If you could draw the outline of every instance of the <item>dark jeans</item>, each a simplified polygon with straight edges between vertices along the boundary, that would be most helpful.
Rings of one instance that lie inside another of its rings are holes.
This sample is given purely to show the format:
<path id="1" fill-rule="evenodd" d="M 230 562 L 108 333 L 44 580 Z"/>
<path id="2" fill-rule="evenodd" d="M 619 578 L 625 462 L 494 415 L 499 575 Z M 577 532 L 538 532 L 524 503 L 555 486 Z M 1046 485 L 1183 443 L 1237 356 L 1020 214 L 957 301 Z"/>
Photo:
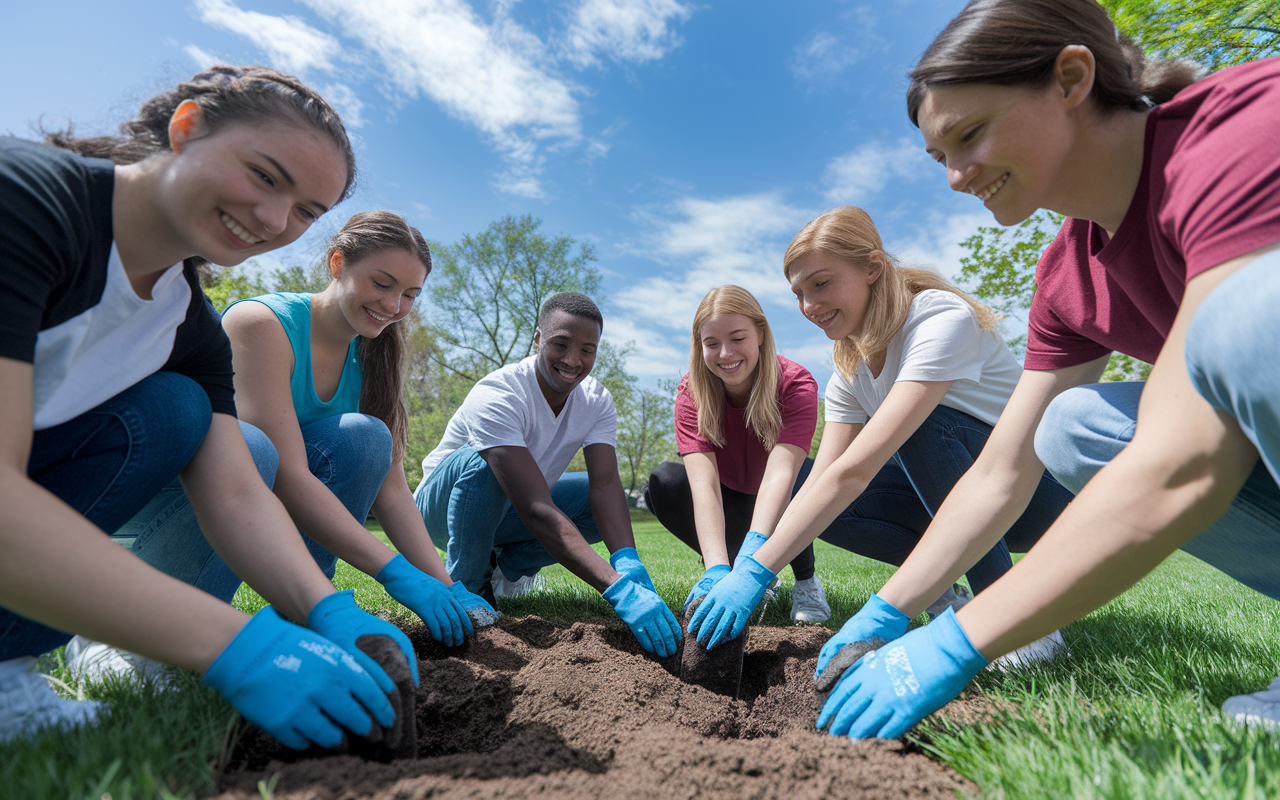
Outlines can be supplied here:
<path id="1" fill-rule="evenodd" d="M 692 494 L 685 466 L 678 462 L 663 462 L 651 474 L 645 493 L 646 504 L 665 528 L 701 555 L 695 523 Z M 721 484 L 726 543 L 731 559 L 738 551 L 750 528 L 757 495 L 735 491 Z M 790 563 L 797 581 L 812 578 L 815 571 L 815 556 L 811 543 Z M 806 458 L 800 470 L 792 492 L 793 497 L 807 477 L 813 465 L 812 459 Z"/>
<path id="2" fill-rule="evenodd" d="M 961 411 L 939 405 L 887 463 L 858 498 L 820 535 L 823 540 L 861 555 L 895 565 L 901 565 L 920 540 L 936 512 L 959 479 L 977 459 L 993 427 Z M 1074 496 L 1045 471 L 1027 508 L 1001 541 L 967 572 L 970 587 L 978 594 L 1012 567 L 1010 552 L 1027 552 L 1039 539 Z"/>
<path id="3" fill-rule="evenodd" d="M 148 377 L 95 408 L 67 422 L 34 433 L 27 475 L 105 531 L 113 532 L 132 517 L 185 467 L 205 438 L 213 417 L 207 395 L 193 380 L 175 373 L 161 372 Z M 0 661 L 29 655 L 33 657 L 66 643 L 72 636 L 0 608 Z"/>

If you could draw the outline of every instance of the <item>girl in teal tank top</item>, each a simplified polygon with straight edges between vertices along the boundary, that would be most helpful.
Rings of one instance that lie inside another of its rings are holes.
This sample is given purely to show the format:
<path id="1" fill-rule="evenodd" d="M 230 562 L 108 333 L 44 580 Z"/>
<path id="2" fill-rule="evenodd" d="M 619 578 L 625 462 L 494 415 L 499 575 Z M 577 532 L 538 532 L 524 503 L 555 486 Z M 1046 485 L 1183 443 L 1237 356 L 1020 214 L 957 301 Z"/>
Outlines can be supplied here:
<path id="1" fill-rule="evenodd" d="M 407 485 L 403 467 L 407 416 L 402 397 L 404 334 L 400 321 L 409 314 L 432 264 L 424 237 L 402 218 L 389 212 L 366 212 L 353 216 L 332 240 L 324 257 L 334 280 L 319 293 L 275 293 L 232 304 L 222 321 L 232 343 L 237 404 L 241 419 L 263 430 L 280 456 L 274 490 L 289 511 L 320 567 L 332 577 L 339 557 L 378 580 L 396 600 L 420 615 L 434 638 L 452 646 L 461 644 L 474 625 L 494 622 L 498 613 L 483 600 L 450 579 L 430 538 Z M 362 524 L 372 509 L 400 554 L 377 540 Z M 223 594 L 227 587 L 201 587 Z"/>

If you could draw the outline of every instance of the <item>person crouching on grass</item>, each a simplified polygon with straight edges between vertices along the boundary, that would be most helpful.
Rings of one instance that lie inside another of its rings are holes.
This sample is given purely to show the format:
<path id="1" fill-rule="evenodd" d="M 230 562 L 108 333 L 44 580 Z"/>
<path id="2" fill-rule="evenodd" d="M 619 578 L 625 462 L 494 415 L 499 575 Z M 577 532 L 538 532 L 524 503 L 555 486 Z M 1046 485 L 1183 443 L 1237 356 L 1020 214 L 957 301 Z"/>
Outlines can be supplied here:
<path id="1" fill-rule="evenodd" d="M 1078 495 L 1044 537 L 1012 570 L 959 612 L 898 638 L 847 670 L 818 717 L 833 734 L 894 738 L 957 695 L 988 660 L 1091 612 L 1132 586 L 1180 547 L 1259 592 L 1280 600 L 1280 372 L 1276 363 L 1280 277 L 1280 58 L 1233 66 L 1198 80 L 1190 64 L 1148 62 L 1094 0 L 980 0 L 971 3 L 935 38 L 912 73 L 907 107 L 929 153 L 944 165 L 951 188 L 977 197 L 1002 225 L 1015 225 L 1043 207 L 1069 216 L 1036 268 L 1038 288 L 1030 310 L 1025 370 L 987 449 L 936 515 L 918 549 L 883 589 L 884 598 L 909 615 L 918 612 L 935 589 L 1001 536 L 1029 495 L 1042 463 Z M 1228 698 L 1221 709 L 1229 718 L 1280 724 L 1279 680 L 1266 690 Z M 1147 381 L 1098 383 L 1113 350 L 1154 364 Z M 944 545 L 970 555 L 939 573 L 930 562 Z"/>
<path id="2" fill-rule="evenodd" d="M 447 551 L 446 567 L 453 580 L 490 599 L 526 592 L 542 567 L 559 562 L 603 595 L 647 651 L 664 657 L 675 653 L 681 636 L 680 626 L 657 592 L 636 551 L 629 512 L 616 460 L 616 411 L 609 391 L 591 376 L 604 320 L 595 304 L 583 294 L 566 292 L 550 296 L 541 307 L 534 339 L 535 354 L 483 377 L 471 390 L 449 422 L 439 445 L 422 461 L 423 477 L 414 498 L 435 543 Z M 587 473 L 564 473 L 579 448 L 584 452 Z M 588 544 L 603 540 L 612 555 L 607 563 Z"/>
<path id="3" fill-rule="evenodd" d="M 363 635 L 388 636 L 401 646 L 417 681 L 416 656 L 403 632 L 356 607 L 350 592 L 337 592 L 309 555 L 287 511 L 263 481 L 244 441 L 263 433 L 236 420 L 231 347 L 196 275 L 199 259 L 230 266 L 293 242 L 319 217 L 347 196 L 355 177 L 355 157 L 339 117 L 321 97 L 296 79 L 267 68 L 215 66 L 144 103 L 137 117 L 121 126 L 124 136 L 83 139 L 55 133 L 50 146 L 13 138 L 0 138 L 0 560 L 0 741 L 46 726 L 92 720 L 100 704 L 59 699 L 35 669 L 35 658 L 79 633 L 176 666 L 196 670 L 244 716 L 289 747 L 337 746 L 347 731 L 364 735 L 396 718 L 387 695 L 397 688 L 385 671 L 355 645 Z M 272 604 L 250 617 L 215 597 L 155 570 L 103 535 L 121 527 L 177 475 L 220 557 Z"/>
<path id="4" fill-rule="evenodd" d="M 816 382 L 806 369 L 776 353 L 773 335 L 760 305 L 747 290 L 730 284 L 712 289 L 702 300 L 694 317 L 689 371 L 677 388 L 674 413 L 677 445 L 683 463 L 663 462 L 650 474 L 645 502 L 665 528 L 703 557 L 705 573 L 688 594 L 685 609 L 730 572 L 732 563 L 753 553 L 770 534 L 814 464 L 808 454 L 816 426 L 818 398 Z M 811 542 L 790 562 L 795 576 L 790 617 L 797 622 L 822 622 L 831 616 L 823 588 L 815 572 L 815 558 Z"/>
<path id="5" fill-rule="evenodd" d="M 689 624 L 691 629 L 708 647 L 738 635 L 765 585 L 780 568 L 817 537 L 850 551 L 893 564 L 902 564 L 916 548 L 934 513 L 981 453 L 1022 371 L 995 329 L 996 315 L 930 271 L 899 266 L 886 252 L 871 217 L 859 207 L 839 207 L 809 222 L 793 239 L 784 255 L 784 271 L 804 315 L 832 339 L 835 371 L 827 387 L 825 429 L 812 472 L 766 542 L 714 587 Z M 1010 549 L 1024 552 L 1036 542 L 1071 499 L 1071 494 L 1040 468 L 1031 499 L 1006 536 L 991 543 L 966 566 L 971 588 L 980 595 L 1011 567 Z M 870 600 L 822 649 L 817 667 L 818 676 L 842 644 L 868 638 L 868 630 L 904 633 L 911 617 L 873 593 Z M 936 579 L 969 555 L 959 544 L 935 553 L 932 574 L 916 578 L 934 587 L 929 602 L 938 601 L 951 582 L 939 586 Z M 1051 655 L 1056 643 L 1045 642 L 1026 657 Z"/>
<path id="6" fill-rule="evenodd" d="M 232 346 L 239 417 L 267 435 L 253 440 L 256 461 L 276 461 L 273 491 L 281 499 L 322 571 L 332 580 L 338 557 L 378 580 L 391 595 L 422 618 L 432 638 L 455 647 L 474 631 L 469 612 L 483 625 L 496 621 L 496 612 L 485 601 L 449 579 L 405 482 L 403 467 L 407 414 L 403 402 L 404 318 L 409 314 L 430 270 L 431 256 L 423 235 L 395 213 L 372 211 L 353 215 L 330 242 L 324 260 L 333 279 L 321 293 L 274 293 L 233 303 L 222 315 Z M 192 506 L 176 481 L 120 530 L 123 535 L 136 534 L 131 550 L 153 566 L 230 603 L 241 581 L 204 540 Z M 72 672 L 95 677 L 107 672 L 151 671 L 135 656 L 77 637 L 68 645 L 67 663 Z M 362 524 L 372 508 L 400 554 L 379 541 Z"/>

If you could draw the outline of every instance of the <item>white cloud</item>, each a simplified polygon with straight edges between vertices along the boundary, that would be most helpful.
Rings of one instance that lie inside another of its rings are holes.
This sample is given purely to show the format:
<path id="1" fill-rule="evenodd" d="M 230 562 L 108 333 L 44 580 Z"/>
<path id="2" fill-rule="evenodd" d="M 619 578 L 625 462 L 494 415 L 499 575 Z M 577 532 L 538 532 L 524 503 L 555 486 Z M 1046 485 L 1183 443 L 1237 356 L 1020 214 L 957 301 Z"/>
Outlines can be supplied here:
<path id="1" fill-rule="evenodd" d="M 452 116 L 474 126 L 487 135 L 507 160 L 510 169 L 498 179 L 500 189 L 526 196 L 541 196 L 539 143 L 548 141 L 575 142 L 581 138 L 580 110 L 571 86 L 544 67 L 551 60 L 540 40 L 509 19 L 502 4 L 497 5 L 493 23 L 485 23 L 464 0 L 365 0 L 357 4 L 341 0 L 304 0 L 315 10 L 340 26 L 377 56 L 388 79 L 407 96 L 427 96 Z"/>
<path id="2" fill-rule="evenodd" d="M 565 44 L 566 58 L 579 67 L 597 65 L 601 56 L 620 62 L 641 63 L 660 59 L 682 42 L 668 24 L 687 20 L 693 9 L 674 0 L 581 0 L 571 14 Z"/>
<path id="3" fill-rule="evenodd" d="M 673 337 L 648 325 L 636 321 L 624 315 L 605 314 L 604 339 L 619 347 L 632 344 L 634 348 L 627 358 L 627 370 L 638 377 L 659 379 L 666 378 L 678 378 L 685 370 L 688 358 L 688 342 L 677 343 Z"/>
<path id="4" fill-rule="evenodd" d="M 835 204 L 860 205 L 884 189 L 891 182 L 916 180 L 927 174 L 930 169 L 938 170 L 919 142 L 904 139 L 894 144 L 870 142 L 849 153 L 834 159 L 828 164 L 823 180 L 827 188 L 823 197 Z"/>
<path id="5" fill-rule="evenodd" d="M 312 69 L 331 70 L 340 49 L 337 39 L 312 27 L 299 18 L 291 16 L 274 16 L 241 9 L 229 0 L 195 0 L 202 22 L 245 37 L 265 52 L 273 65 L 289 72 L 302 73 Z"/>
<path id="6" fill-rule="evenodd" d="M 362 127 L 367 122 L 362 115 L 364 105 L 354 91 L 346 84 L 339 83 L 327 85 L 321 88 L 321 94 L 334 108 L 339 113 L 345 127 L 349 129 Z"/>
<path id="7" fill-rule="evenodd" d="M 926 215 L 919 226 L 917 235 L 909 239 L 886 242 L 886 249 L 897 257 L 904 265 L 931 268 L 950 280 L 955 281 L 961 268 L 960 259 L 968 252 L 959 244 L 975 233 L 979 227 L 996 225 L 988 212 L 976 211 L 971 213 L 959 213 L 948 215 L 934 213 Z"/>
<path id="8" fill-rule="evenodd" d="M 184 52 L 196 63 L 198 69 L 204 70 L 223 61 L 217 56 L 201 48 L 194 44 L 189 44 L 184 48 Z"/>
<path id="9" fill-rule="evenodd" d="M 862 53 L 859 48 L 839 39 L 827 31 L 821 31 L 796 47 L 790 60 L 790 67 L 795 77 L 802 80 L 829 79 L 837 77 L 861 58 Z"/>

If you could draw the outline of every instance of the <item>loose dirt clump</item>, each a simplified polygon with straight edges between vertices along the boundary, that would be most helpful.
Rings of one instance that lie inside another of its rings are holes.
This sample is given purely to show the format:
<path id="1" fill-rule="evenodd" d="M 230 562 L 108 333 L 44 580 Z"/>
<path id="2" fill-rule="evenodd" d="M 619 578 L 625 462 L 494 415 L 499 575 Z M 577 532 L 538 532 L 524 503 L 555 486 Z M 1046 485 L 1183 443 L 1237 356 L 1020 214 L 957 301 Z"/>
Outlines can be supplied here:
<path id="1" fill-rule="evenodd" d="M 535 617 L 501 620 L 459 648 L 444 648 L 419 629 L 408 631 L 421 660 L 417 705 L 418 757 L 385 764 L 342 755 L 291 752 L 254 730 L 244 736 L 222 781 L 223 800 L 260 800 L 259 783 L 279 774 L 272 797 L 282 800 L 405 800 L 416 798 L 523 798 L 531 797 L 690 798 L 811 797 L 884 798 L 951 797 L 970 786 L 956 775 L 896 742 L 847 740 L 818 733 L 812 676 L 817 653 L 831 632 L 821 627 L 749 629 L 738 700 L 678 680 L 679 657 L 658 660 L 643 653 L 620 621 L 580 622 L 563 629 Z"/>

